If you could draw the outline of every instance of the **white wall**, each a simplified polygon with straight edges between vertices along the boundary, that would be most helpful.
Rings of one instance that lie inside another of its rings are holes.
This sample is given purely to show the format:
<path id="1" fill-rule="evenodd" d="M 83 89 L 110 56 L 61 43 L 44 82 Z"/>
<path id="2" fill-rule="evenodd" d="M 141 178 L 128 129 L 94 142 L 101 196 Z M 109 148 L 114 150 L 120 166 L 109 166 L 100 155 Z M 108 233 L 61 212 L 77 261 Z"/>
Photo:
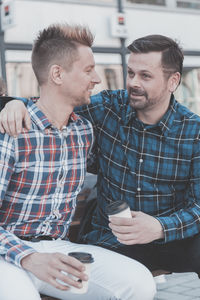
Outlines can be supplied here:
<path id="1" fill-rule="evenodd" d="M 5 36 L 6 42 L 27 43 L 32 43 L 38 31 L 51 23 L 58 22 L 68 22 L 84 24 L 88 24 L 95 34 L 95 46 L 108 46 L 115 47 L 120 46 L 119 39 L 111 37 L 109 24 L 112 13 L 113 15 L 117 10 L 117 0 L 116 3 L 116 7 L 112 6 L 106 6 L 82 5 L 58 2 L 15 0 L 15 14 L 16 26 L 7 30 Z M 127 41 L 127 45 L 134 39 L 144 35 L 158 33 L 166 35 L 179 40 L 185 50 L 200 50 L 200 41 L 199 37 L 200 29 L 200 14 L 171 12 L 162 10 L 151 10 L 126 8 L 127 22 L 129 34 Z"/>
<path id="2" fill-rule="evenodd" d="M 186 50 L 200 50 L 200 14 L 179 13 L 175 12 L 156 11 L 138 10 L 130 9 L 126 11 L 127 15 L 127 19 L 129 31 L 129 38 L 126 43 L 128 43 L 137 38 L 145 35 L 152 34 L 163 34 L 179 40 L 185 51 Z"/>
<path id="3" fill-rule="evenodd" d="M 116 46 L 116 47 L 120 45 L 119 40 L 115 38 L 111 38 L 109 32 L 109 19 L 110 15 L 116 11 L 116 7 L 108 7 L 83 5 L 71 4 L 67 3 L 30 1 L 15 0 L 15 12 L 16 10 L 15 20 L 16 26 L 7 30 L 5 36 L 5 42 L 26 43 L 31 43 L 40 29 L 42 29 L 52 23 L 61 22 L 77 23 L 87 25 L 89 25 L 92 31 L 95 35 L 95 46 Z"/>

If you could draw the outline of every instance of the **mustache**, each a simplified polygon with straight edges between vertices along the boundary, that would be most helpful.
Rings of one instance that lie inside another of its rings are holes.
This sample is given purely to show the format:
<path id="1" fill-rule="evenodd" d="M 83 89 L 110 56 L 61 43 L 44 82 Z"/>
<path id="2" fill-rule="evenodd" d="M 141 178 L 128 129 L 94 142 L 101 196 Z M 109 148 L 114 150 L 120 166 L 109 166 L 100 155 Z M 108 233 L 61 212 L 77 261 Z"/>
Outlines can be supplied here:
<path id="1" fill-rule="evenodd" d="M 129 88 L 129 94 L 133 93 L 134 94 L 137 96 L 147 96 L 146 92 L 142 90 L 134 88 Z"/>

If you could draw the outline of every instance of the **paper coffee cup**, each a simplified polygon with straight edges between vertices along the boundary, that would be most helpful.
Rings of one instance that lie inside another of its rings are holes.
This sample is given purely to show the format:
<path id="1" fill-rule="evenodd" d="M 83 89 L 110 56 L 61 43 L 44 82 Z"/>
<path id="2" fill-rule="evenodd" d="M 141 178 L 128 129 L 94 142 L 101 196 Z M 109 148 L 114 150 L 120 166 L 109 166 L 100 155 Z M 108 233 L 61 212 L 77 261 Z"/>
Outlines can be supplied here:
<path id="1" fill-rule="evenodd" d="M 127 218 L 132 218 L 132 217 L 131 213 L 130 208 L 126 202 L 120 201 L 116 201 L 111 203 L 106 207 L 106 214 L 111 217 L 112 216 Z"/>
<path id="2" fill-rule="evenodd" d="M 94 260 L 91 254 L 90 253 L 82 252 L 71 252 L 67 254 L 77 259 L 85 265 L 85 269 L 84 274 L 85 272 L 88 276 L 89 279 L 90 271 L 90 267 L 92 262 L 93 264 Z M 82 283 L 82 288 L 77 288 L 73 286 L 70 286 L 70 292 L 78 294 L 82 294 L 87 292 L 88 288 L 88 281 L 83 281 L 76 277 L 70 274 L 69 275 L 73 280 L 78 281 Z"/>

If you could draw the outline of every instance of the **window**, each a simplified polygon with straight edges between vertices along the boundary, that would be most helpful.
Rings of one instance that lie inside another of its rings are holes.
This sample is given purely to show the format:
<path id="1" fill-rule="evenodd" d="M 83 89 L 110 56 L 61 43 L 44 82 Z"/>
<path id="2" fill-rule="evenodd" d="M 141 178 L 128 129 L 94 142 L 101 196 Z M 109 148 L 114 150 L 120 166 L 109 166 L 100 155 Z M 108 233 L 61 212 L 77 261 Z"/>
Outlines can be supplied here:
<path id="1" fill-rule="evenodd" d="M 155 5 L 160 6 L 165 6 L 166 4 L 166 0 L 127 0 L 128 3 L 139 4 Z"/>
<path id="2" fill-rule="evenodd" d="M 187 1 L 189 0 L 184 0 L 180 1 L 178 0 L 177 3 L 177 7 L 179 8 L 194 9 L 200 9 L 200 1 L 198 0 L 193 0 Z"/>
<path id="3" fill-rule="evenodd" d="M 183 71 L 181 83 L 176 92 L 175 91 L 175 96 L 179 102 L 186 106 L 192 111 L 199 115 L 200 115 L 200 68 L 194 68 L 184 68 Z"/>

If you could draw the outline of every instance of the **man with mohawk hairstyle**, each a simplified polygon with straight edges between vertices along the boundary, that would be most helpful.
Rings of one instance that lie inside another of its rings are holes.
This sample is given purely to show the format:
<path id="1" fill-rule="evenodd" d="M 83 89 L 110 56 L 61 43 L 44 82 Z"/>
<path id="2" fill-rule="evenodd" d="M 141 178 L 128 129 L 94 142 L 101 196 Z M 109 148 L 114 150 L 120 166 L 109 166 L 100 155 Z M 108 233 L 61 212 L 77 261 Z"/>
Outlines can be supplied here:
<path id="1" fill-rule="evenodd" d="M 74 107 L 90 103 L 90 96 L 94 87 L 100 80 L 95 70 L 95 63 L 91 48 L 93 40 L 91 32 L 85 27 L 64 25 L 53 25 L 40 32 L 34 44 L 32 54 L 32 65 L 40 87 L 40 99 L 35 103 L 30 101 L 27 107 L 31 117 L 31 127 L 28 133 L 25 129 L 16 139 L 6 134 L 0 134 L 0 281 L 0 299 L 5 300 L 40 300 L 40 293 L 62 299 L 71 300 L 80 298 L 84 300 L 115 300 L 119 299 L 128 300 L 152 300 L 155 293 L 155 286 L 152 275 L 147 268 L 138 262 L 117 253 L 96 246 L 75 244 L 68 240 L 68 231 L 76 205 L 76 198 L 82 187 L 86 171 L 86 163 L 93 141 L 93 132 L 91 123 L 83 117 L 78 116 L 73 112 Z M 91 273 L 90 278 L 86 275 L 84 264 L 67 254 L 75 251 L 91 253 L 95 261 L 91 266 Z M 89 287 L 87 292 L 78 296 L 71 292 L 70 286 L 78 288 L 82 288 L 82 281 L 89 281 Z M 77 277 L 78 281 L 74 280 L 71 275 Z"/>

